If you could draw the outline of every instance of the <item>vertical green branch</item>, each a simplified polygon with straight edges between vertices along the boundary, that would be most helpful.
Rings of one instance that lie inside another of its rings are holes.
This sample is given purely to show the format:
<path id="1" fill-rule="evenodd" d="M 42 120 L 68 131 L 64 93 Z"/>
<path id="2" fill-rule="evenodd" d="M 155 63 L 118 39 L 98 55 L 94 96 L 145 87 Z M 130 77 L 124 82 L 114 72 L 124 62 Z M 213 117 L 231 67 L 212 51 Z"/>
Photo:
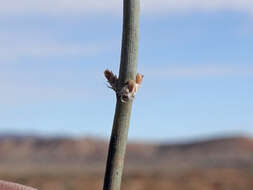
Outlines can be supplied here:
<path id="1" fill-rule="evenodd" d="M 121 181 L 123 169 L 125 153 L 127 142 L 131 111 L 132 109 L 132 99 L 125 103 L 122 103 L 118 96 L 114 119 L 111 137 L 109 147 L 106 169 L 104 181 L 104 185 L 103 190 L 120 190 Z M 140 4 L 139 0 L 124 0 L 123 17 L 123 31 L 122 40 L 121 59 L 119 75 L 119 83 L 122 87 L 128 80 L 135 80 L 136 75 L 137 71 L 138 39 L 139 27 L 139 8 Z"/>

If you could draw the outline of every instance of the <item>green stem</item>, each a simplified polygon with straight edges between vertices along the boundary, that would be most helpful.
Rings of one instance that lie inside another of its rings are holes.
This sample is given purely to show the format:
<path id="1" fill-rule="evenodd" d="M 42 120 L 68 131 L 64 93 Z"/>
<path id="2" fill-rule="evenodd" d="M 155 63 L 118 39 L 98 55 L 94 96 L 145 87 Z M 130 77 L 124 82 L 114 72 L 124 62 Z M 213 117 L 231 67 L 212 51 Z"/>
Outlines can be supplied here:
<path id="1" fill-rule="evenodd" d="M 123 104 L 117 97 L 117 102 L 114 119 L 108 154 L 107 163 L 104 181 L 104 185 L 103 190 L 120 190 L 121 181 L 124 163 L 125 152 L 127 143 L 130 118 L 132 107 L 132 101 L 129 101 Z M 119 81 L 121 85 L 122 85 L 130 79 L 135 81 L 137 70 L 138 41 L 139 25 L 139 0 L 124 0 L 123 21 L 122 49 L 121 52 L 121 59 L 119 75 Z"/>

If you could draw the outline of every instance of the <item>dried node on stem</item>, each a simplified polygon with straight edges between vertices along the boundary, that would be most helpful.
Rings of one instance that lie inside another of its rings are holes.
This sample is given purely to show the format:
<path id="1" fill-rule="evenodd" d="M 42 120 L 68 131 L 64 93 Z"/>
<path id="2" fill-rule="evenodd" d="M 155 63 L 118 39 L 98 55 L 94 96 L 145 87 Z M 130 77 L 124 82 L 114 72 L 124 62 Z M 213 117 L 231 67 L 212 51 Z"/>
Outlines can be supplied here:
<path id="1" fill-rule="evenodd" d="M 112 73 L 114 72 L 107 70 L 106 69 L 104 73 L 107 80 L 110 85 L 109 88 L 111 88 L 115 91 L 117 96 L 120 98 L 121 102 L 125 103 L 126 102 L 130 100 L 133 100 L 142 82 L 144 75 L 142 75 L 138 73 L 136 76 L 136 81 L 130 80 L 129 80 L 122 86 L 120 86 L 117 76 Z"/>

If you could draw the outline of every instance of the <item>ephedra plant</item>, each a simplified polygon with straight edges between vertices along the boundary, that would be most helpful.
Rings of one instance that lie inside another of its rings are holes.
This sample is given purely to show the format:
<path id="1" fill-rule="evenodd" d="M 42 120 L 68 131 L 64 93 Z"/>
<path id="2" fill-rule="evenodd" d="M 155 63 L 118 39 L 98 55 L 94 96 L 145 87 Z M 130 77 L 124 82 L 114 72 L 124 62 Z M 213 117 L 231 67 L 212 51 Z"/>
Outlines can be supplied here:
<path id="1" fill-rule="evenodd" d="M 143 78 L 143 75 L 137 73 L 138 40 L 139 30 L 139 10 L 140 4 L 139 0 L 124 0 L 123 7 L 123 30 L 122 39 L 121 60 L 120 64 L 119 77 L 113 74 L 110 70 L 106 70 L 104 73 L 110 87 L 116 92 L 117 100 L 111 137 L 109 147 L 103 190 L 120 190 L 121 181 L 124 163 L 125 154 L 128 136 L 128 132 L 133 100 L 138 90 Z"/>

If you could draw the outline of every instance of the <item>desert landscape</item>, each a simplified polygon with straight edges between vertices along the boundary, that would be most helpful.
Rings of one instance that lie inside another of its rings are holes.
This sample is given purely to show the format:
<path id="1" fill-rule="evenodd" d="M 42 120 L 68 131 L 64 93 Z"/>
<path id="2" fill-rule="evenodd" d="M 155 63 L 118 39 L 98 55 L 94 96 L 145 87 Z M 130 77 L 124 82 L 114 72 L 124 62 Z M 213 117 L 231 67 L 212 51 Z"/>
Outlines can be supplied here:
<path id="1" fill-rule="evenodd" d="M 169 189 L 186 190 L 253 190 L 253 139 L 248 137 L 236 136 L 232 137 L 215 138 L 174 144 L 170 143 L 130 142 L 127 148 L 125 167 L 122 185 L 122 190 L 151 190 L 156 189 L 167 190 Z M 108 144 L 104 139 L 88 138 L 49 137 L 4 135 L 0 137 L 0 179 L 11 181 L 31 186 L 41 190 L 97 190 L 102 189 L 103 183 L 103 177 L 105 168 Z"/>

